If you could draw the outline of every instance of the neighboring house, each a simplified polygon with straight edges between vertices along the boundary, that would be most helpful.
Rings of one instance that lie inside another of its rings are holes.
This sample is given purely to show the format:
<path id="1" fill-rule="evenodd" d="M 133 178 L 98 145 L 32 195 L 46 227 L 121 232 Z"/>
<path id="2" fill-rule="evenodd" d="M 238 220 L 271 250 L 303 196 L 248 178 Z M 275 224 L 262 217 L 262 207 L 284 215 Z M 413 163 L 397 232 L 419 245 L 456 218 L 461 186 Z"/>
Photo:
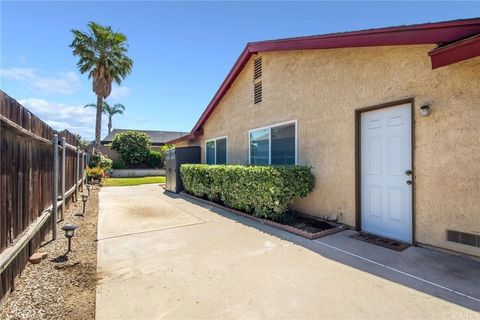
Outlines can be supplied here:
<path id="1" fill-rule="evenodd" d="M 307 198 L 296 201 L 292 207 L 298 211 L 318 216 L 332 216 L 357 229 L 414 244 L 422 244 L 443 248 L 480 257 L 480 18 L 442 22 L 249 43 L 244 50 L 189 135 L 169 141 L 177 146 L 198 145 L 202 147 L 202 161 L 208 163 L 295 164 L 311 166 L 316 178 L 316 188 Z"/>
<path id="2" fill-rule="evenodd" d="M 183 132 L 164 131 L 148 130 L 126 129 L 114 129 L 102 140 L 101 144 L 107 146 L 111 144 L 115 138 L 116 134 L 125 132 L 130 131 L 134 131 L 144 133 L 150 137 L 152 141 L 152 150 L 158 150 L 162 146 L 164 146 L 168 141 L 179 138 L 188 134 L 189 133 Z"/>

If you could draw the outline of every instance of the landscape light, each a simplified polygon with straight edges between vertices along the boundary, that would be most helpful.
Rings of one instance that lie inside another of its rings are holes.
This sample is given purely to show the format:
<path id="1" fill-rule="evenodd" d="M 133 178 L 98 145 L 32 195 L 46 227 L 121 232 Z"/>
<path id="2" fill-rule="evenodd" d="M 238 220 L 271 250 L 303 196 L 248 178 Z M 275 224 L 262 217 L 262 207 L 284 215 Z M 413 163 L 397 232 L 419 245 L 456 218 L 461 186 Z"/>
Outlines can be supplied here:
<path id="1" fill-rule="evenodd" d="M 82 215 L 85 215 L 85 209 L 86 203 L 88 199 L 88 195 L 84 193 L 82 194 L 82 198 L 83 206 Z"/>
<path id="2" fill-rule="evenodd" d="M 62 225 L 62 230 L 66 231 L 65 232 L 65 236 L 68 240 L 68 248 L 67 253 L 71 251 L 71 240 L 75 234 L 75 229 L 79 228 L 78 227 L 77 225 L 71 224 L 67 224 L 63 226 Z"/>

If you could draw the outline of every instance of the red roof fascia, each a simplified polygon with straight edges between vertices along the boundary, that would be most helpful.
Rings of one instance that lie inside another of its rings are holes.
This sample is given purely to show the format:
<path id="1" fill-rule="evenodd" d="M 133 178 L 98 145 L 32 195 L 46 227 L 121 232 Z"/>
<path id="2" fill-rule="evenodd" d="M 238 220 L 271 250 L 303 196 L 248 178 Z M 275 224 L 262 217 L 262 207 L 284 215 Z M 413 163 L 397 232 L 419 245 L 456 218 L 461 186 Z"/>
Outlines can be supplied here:
<path id="1" fill-rule="evenodd" d="M 480 56 L 480 33 L 475 36 L 460 40 L 456 42 L 450 44 L 446 46 L 437 48 L 429 52 L 429 56 L 431 57 L 432 69 L 435 69 L 465 60 Z"/>
<path id="2" fill-rule="evenodd" d="M 167 144 L 174 144 L 178 143 L 182 141 L 190 140 L 194 139 L 199 136 L 203 135 L 203 129 L 201 129 L 189 134 L 175 139 L 167 142 Z"/>
<path id="3" fill-rule="evenodd" d="M 193 128 L 190 135 L 174 140 L 168 143 L 178 142 L 195 138 L 200 134 L 190 137 L 201 129 L 210 116 L 253 54 L 261 52 L 276 51 L 322 49 L 377 46 L 428 44 L 438 44 L 451 42 L 480 33 L 480 18 L 449 21 L 442 22 L 383 28 L 359 31 L 336 33 L 324 35 L 282 39 L 248 43 L 223 82 Z"/>
<path id="4" fill-rule="evenodd" d="M 480 32 L 480 18 L 473 19 L 413 25 L 409 26 L 392 27 L 359 31 L 336 33 L 324 35 L 293 38 L 257 42 L 248 44 L 250 51 L 255 52 L 290 50 L 302 50 L 375 46 L 402 45 L 429 44 L 451 42 Z"/>

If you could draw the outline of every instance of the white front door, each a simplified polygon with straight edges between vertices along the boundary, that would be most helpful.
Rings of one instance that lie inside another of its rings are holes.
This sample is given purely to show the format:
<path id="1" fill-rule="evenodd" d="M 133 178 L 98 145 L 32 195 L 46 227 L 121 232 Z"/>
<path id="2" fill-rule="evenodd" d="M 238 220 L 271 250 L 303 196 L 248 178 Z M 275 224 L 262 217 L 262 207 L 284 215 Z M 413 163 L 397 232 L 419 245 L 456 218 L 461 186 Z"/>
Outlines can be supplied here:
<path id="1" fill-rule="evenodd" d="M 412 156 L 411 103 L 361 113 L 361 229 L 367 232 L 409 243 L 412 242 Z"/>

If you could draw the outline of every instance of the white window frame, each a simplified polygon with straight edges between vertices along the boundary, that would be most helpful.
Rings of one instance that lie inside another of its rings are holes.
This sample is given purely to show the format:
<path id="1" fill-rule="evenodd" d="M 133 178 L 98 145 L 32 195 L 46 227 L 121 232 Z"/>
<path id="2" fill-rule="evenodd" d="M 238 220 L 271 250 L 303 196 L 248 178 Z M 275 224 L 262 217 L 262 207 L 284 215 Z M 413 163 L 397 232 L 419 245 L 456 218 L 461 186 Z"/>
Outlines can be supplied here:
<path id="1" fill-rule="evenodd" d="M 276 123 L 271 125 L 255 128 L 248 131 L 248 140 L 249 144 L 248 149 L 249 150 L 248 155 L 248 163 L 251 164 L 251 133 L 260 130 L 268 129 L 269 139 L 269 159 L 268 164 L 271 165 L 271 132 L 272 128 L 274 128 L 290 124 L 295 124 L 295 165 L 299 164 L 298 163 L 298 123 L 296 118 L 295 120 L 285 121 L 286 122 Z"/>
<path id="2" fill-rule="evenodd" d="M 228 164 L 228 136 L 220 136 L 222 137 L 218 137 L 210 139 L 205 141 L 204 146 L 205 151 L 204 154 L 205 160 L 205 164 L 207 164 L 207 143 L 213 141 L 214 141 L 215 151 L 214 156 L 214 165 L 218 164 L 217 163 L 216 155 L 216 148 L 217 140 L 224 139 L 226 140 L 226 164 Z"/>

